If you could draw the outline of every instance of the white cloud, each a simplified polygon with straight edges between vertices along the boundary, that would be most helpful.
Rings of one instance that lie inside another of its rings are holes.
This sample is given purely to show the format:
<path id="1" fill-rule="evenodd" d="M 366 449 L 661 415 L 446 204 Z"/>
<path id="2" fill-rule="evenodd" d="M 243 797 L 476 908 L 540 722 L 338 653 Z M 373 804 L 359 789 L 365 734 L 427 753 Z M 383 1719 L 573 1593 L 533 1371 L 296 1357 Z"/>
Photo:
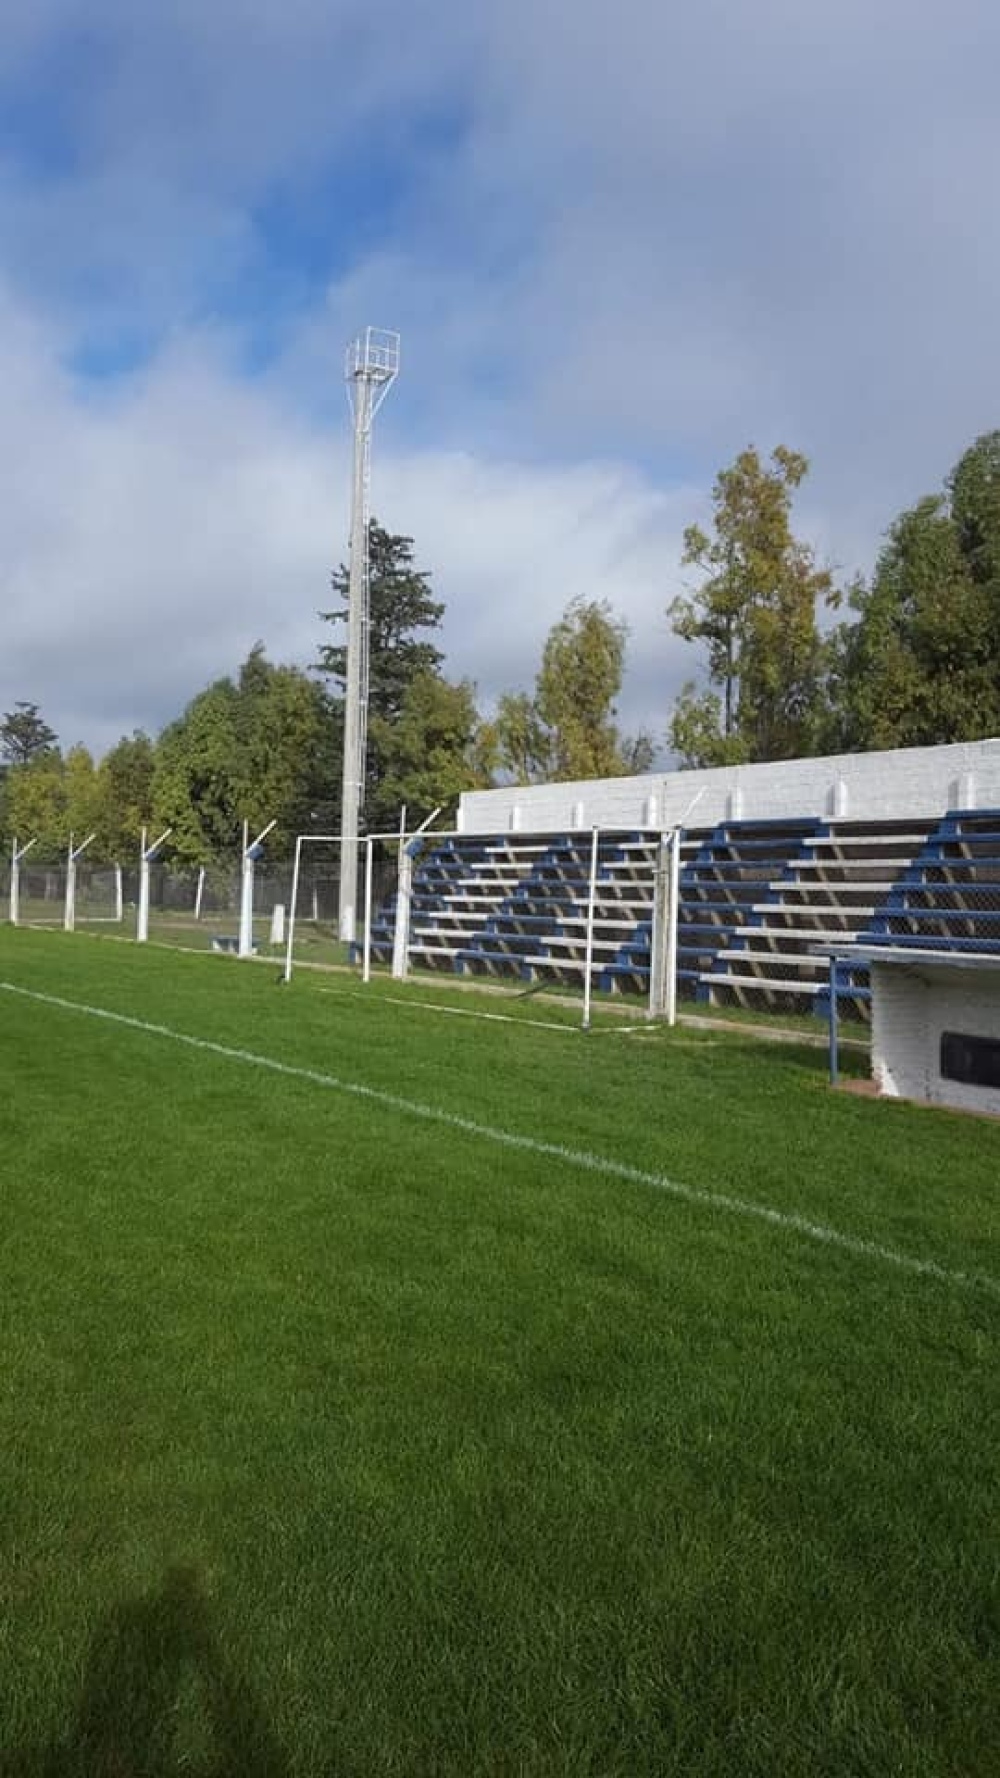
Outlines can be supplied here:
<path id="1" fill-rule="evenodd" d="M 268 387 L 249 389 L 237 380 L 211 336 L 178 339 L 141 379 L 103 402 L 85 394 L 58 365 L 58 342 L 7 305 L 0 338 L 0 376 L 17 386 L 18 404 L 0 414 L 0 443 L 9 516 L 4 538 L 5 644 L 0 665 L 0 704 L 36 700 L 66 742 L 82 737 L 99 751 L 136 725 L 158 727 L 214 676 L 233 670 L 259 636 L 274 658 L 311 662 L 322 637 L 316 613 L 328 603 L 328 569 L 344 555 L 348 492 L 348 424 L 326 431 L 288 410 Z M 678 660 L 662 614 L 680 524 L 697 496 L 691 492 L 664 498 L 633 472 L 614 464 L 526 465 L 474 455 L 400 452 L 385 424 L 377 445 L 374 505 L 394 528 L 410 532 L 447 608 L 444 641 L 449 672 L 476 679 L 483 700 L 533 679 L 545 634 L 573 594 L 608 598 L 633 627 L 632 671 L 623 716 L 660 727 Z"/>
<path id="2" fill-rule="evenodd" d="M 44 89 L 60 30 L 76 33 L 55 108 L 72 151 L 48 167 L 44 142 L 0 164 L 0 217 L 14 289 L 0 331 L 7 524 L 0 547 L 5 607 L 0 698 L 36 697 L 68 738 L 79 731 L 101 744 L 135 721 L 156 726 L 212 673 L 231 669 L 258 634 L 278 656 L 311 658 L 330 563 L 344 553 L 347 430 L 338 365 L 344 339 L 366 321 L 403 329 L 404 373 L 378 432 L 375 507 L 391 528 L 411 530 L 446 602 L 448 663 L 489 693 L 532 678 L 544 633 L 573 591 L 610 597 L 634 631 L 626 721 L 663 724 L 670 692 L 692 663 L 665 628 L 682 526 L 702 510 L 714 472 L 747 442 L 803 448 L 814 460 L 804 512 L 823 553 L 850 570 L 869 564 L 879 534 L 902 504 L 933 488 L 975 434 L 1000 422 L 1000 240 L 991 224 L 1000 130 L 995 91 L 1000 15 L 990 0 L 907 0 L 670 4 L 668 0 L 510 0 L 503 6 L 387 1 L 362 13 L 342 0 L 290 0 L 278 11 L 240 0 L 138 9 L 122 0 L 38 0 L 0 22 L 0 82 Z M 239 366 L 262 245 L 258 212 L 323 172 L 330 187 L 328 297 L 276 322 L 281 351 L 254 381 Z M 90 332 L 127 327 L 160 340 L 149 370 L 130 383 L 88 393 L 60 368 Z M 247 310 L 206 330 L 191 323 L 246 273 Z"/>

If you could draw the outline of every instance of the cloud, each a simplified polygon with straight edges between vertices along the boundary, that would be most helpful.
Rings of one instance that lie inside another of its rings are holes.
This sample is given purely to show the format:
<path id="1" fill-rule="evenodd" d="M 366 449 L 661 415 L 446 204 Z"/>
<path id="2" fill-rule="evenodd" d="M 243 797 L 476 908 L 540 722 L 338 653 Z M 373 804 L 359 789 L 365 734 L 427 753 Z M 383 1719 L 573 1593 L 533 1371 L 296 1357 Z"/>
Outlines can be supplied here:
<path id="1" fill-rule="evenodd" d="M 544 633 L 574 591 L 608 597 L 633 626 L 625 721 L 663 726 L 671 692 L 694 664 L 665 628 L 683 524 L 703 514 L 713 474 L 745 444 L 789 443 L 813 458 L 800 524 L 845 572 L 866 566 L 897 509 L 935 486 L 971 438 L 1000 421 L 1000 362 L 993 345 L 1000 294 L 1000 239 L 990 225 L 1000 130 L 995 94 L 1000 15 L 988 0 L 956 0 L 945 16 L 926 0 L 666 4 L 661 0 L 510 0 L 502 7 L 289 0 L 278 12 L 236 0 L 137 9 L 121 0 L 38 0 L 0 22 L 0 93 L 14 122 L 0 146 L 0 223 L 8 248 L 0 359 L 6 398 L 0 429 L 10 514 L 1 548 L 6 616 L 0 680 L 3 696 L 37 698 L 64 733 L 105 741 L 136 721 L 156 727 L 210 674 L 231 669 L 259 634 L 279 656 L 311 659 L 330 564 L 345 550 L 347 429 L 339 367 L 344 341 L 366 321 L 403 331 L 403 374 L 378 429 L 375 508 L 389 526 L 411 532 L 448 605 L 445 640 L 450 668 L 476 678 L 484 694 L 531 681 Z"/>
<path id="2" fill-rule="evenodd" d="M 5 589 L 5 644 L 0 665 L 0 701 L 35 700 L 66 742 L 81 738 L 100 751 L 134 726 L 160 727 L 211 678 L 234 670 L 259 637 L 275 658 L 311 663 L 323 636 L 317 613 L 328 605 L 330 568 L 344 555 L 349 487 L 347 411 L 336 430 L 320 427 L 280 403 L 272 388 L 242 383 L 212 334 L 177 339 L 139 379 L 98 399 L 59 366 L 58 343 L 8 302 L 0 318 L 0 374 L 18 397 L 0 416 L 0 447 L 9 511 L 1 567 Z M 627 713 L 661 727 L 673 650 L 662 615 L 665 561 L 676 548 L 680 511 L 696 494 L 666 498 L 633 472 L 618 465 L 527 465 L 465 453 L 408 453 L 387 437 L 376 455 L 375 506 L 411 535 L 448 609 L 444 640 L 449 672 L 474 679 L 485 702 L 509 686 L 530 685 L 548 629 L 574 593 L 610 598 L 643 644 L 634 653 Z"/>

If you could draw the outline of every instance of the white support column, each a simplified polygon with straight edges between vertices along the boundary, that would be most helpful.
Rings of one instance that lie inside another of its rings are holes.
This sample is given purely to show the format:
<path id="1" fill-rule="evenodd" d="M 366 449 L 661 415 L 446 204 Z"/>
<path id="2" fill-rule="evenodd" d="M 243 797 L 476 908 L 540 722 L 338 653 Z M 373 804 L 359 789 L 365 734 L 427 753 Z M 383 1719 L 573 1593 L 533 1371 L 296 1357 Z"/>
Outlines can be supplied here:
<path id="1" fill-rule="evenodd" d="M 419 842 L 413 841 L 403 849 L 400 863 L 397 889 L 391 976 L 398 980 L 405 980 L 408 970 L 409 931 L 412 884 L 413 853 L 411 849 L 419 847 Z"/>
<path id="2" fill-rule="evenodd" d="M 667 908 L 667 936 L 665 965 L 666 975 L 665 1013 L 668 1026 L 676 1024 L 678 923 L 680 886 L 680 827 L 675 827 L 670 835 Z"/>
<path id="3" fill-rule="evenodd" d="M 597 875 L 598 865 L 599 829 L 595 826 L 592 830 L 587 911 L 584 986 L 584 1002 L 582 1026 L 584 1030 L 589 1029 L 591 1014 L 591 1000 L 592 988 L 591 984 Z"/>
<path id="4" fill-rule="evenodd" d="M 704 787 L 690 800 L 677 826 L 660 836 L 654 878 L 654 899 L 651 947 L 649 1014 L 653 1017 L 664 1017 L 670 1026 L 676 1024 L 678 930 L 680 905 L 681 841 L 685 824 L 704 794 Z"/>
<path id="5" fill-rule="evenodd" d="M 150 866 L 157 856 L 160 848 L 173 830 L 169 827 L 148 847 L 146 841 L 147 830 L 144 826 L 141 833 L 140 858 L 139 896 L 137 915 L 136 941 L 141 943 L 148 940 L 149 903 L 150 897 Z"/>
<path id="6" fill-rule="evenodd" d="M 200 922 L 206 874 L 206 870 L 203 865 L 199 870 L 195 896 L 194 917 L 196 922 Z"/>
<path id="7" fill-rule="evenodd" d="M 667 958 L 670 921 L 670 863 L 671 835 L 662 832 L 659 839 L 654 866 L 652 919 L 650 950 L 650 984 L 648 1009 L 650 1017 L 662 1017 L 667 1009 Z"/>
<path id="8" fill-rule="evenodd" d="M 366 853 L 365 862 L 364 906 L 363 971 L 363 980 L 366 984 L 370 981 L 372 900 L 373 878 L 373 839 L 369 836 L 365 842 Z"/>
<path id="9" fill-rule="evenodd" d="M 72 834 L 70 837 L 67 860 L 67 876 L 64 915 L 64 930 L 72 932 L 75 928 L 76 886 L 76 865 L 79 858 L 96 837 L 95 833 L 91 833 L 86 840 L 74 849 Z"/>
<path id="10" fill-rule="evenodd" d="M 19 849 L 15 836 L 12 845 L 9 916 L 11 925 L 19 925 L 20 901 L 20 862 L 38 841 L 35 837 Z"/>
<path id="11" fill-rule="evenodd" d="M 304 836 L 299 835 L 296 840 L 293 869 L 290 908 L 286 931 L 287 933 L 285 963 L 283 977 L 285 983 L 290 982 L 292 974 L 292 963 L 294 936 L 303 842 Z"/>
<path id="12" fill-rule="evenodd" d="M 392 974 L 394 979 L 405 980 L 408 972 L 409 956 L 410 913 L 411 909 L 413 862 L 421 849 L 421 837 L 441 812 L 438 806 L 418 828 L 412 838 L 401 850 L 393 949 Z"/>
<path id="13" fill-rule="evenodd" d="M 255 865 L 263 850 L 263 842 L 276 824 L 275 818 L 258 834 L 252 843 L 248 843 L 248 823 L 244 822 L 244 840 L 242 862 L 241 905 L 238 950 L 238 955 L 243 958 L 253 955 L 253 905 Z"/>

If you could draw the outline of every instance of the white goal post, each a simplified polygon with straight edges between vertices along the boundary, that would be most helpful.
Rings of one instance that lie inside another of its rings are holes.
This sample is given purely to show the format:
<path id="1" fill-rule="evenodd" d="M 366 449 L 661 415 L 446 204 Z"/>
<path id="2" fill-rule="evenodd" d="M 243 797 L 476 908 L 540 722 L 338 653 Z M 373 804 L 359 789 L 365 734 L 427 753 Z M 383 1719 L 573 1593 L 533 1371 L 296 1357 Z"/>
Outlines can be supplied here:
<path id="1" fill-rule="evenodd" d="M 309 833 L 296 836 L 290 896 L 285 932 L 285 957 L 282 979 L 287 983 L 292 979 L 296 930 L 304 918 L 299 909 L 304 869 L 312 847 L 334 849 L 338 872 L 344 837 L 339 834 L 317 834 Z M 374 885 L 376 869 L 375 848 L 379 846 L 396 846 L 401 844 L 399 832 L 363 835 L 358 845 L 362 853 L 363 886 L 360 901 L 363 908 L 363 926 L 361 940 L 362 972 L 365 983 L 370 980 Z M 315 888 L 313 920 L 318 918 Z"/>

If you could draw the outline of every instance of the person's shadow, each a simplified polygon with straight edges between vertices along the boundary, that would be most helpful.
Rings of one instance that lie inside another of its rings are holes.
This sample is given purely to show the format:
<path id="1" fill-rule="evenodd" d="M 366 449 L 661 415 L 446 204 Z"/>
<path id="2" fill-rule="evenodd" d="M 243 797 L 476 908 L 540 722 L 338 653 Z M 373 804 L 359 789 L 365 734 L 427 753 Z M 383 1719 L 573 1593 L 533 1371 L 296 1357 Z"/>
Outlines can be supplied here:
<path id="1" fill-rule="evenodd" d="M 118 1605 L 98 1628 L 90 1648 L 78 1706 L 67 1736 L 46 1749 L 26 1750 L 8 1762 L 0 1753 L 2 1778 L 181 1778 L 284 1778 L 288 1768 L 245 1682 L 229 1669 L 212 1632 L 207 1604 L 194 1572 L 177 1568 L 167 1573 L 158 1593 Z"/>

